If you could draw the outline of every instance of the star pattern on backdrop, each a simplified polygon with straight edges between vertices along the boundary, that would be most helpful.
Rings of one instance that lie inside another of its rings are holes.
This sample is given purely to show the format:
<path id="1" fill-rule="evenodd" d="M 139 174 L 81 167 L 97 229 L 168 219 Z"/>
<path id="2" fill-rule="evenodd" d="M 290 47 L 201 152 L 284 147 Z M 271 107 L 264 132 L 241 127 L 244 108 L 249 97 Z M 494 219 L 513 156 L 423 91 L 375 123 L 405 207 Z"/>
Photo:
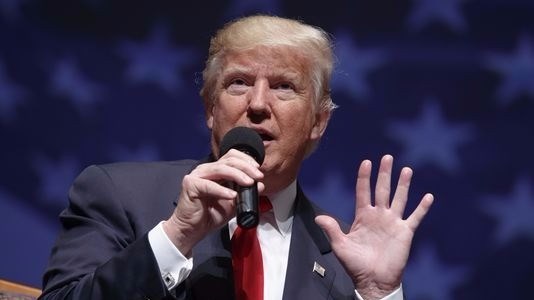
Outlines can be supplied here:
<path id="1" fill-rule="evenodd" d="M 437 99 L 429 98 L 425 102 L 419 115 L 412 120 L 402 121 L 392 121 L 387 128 L 387 135 L 401 143 L 403 147 L 401 158 L 405 163 L 418 167 L 426 165 L 432 165 L 438 167 L 443 171 L 452 172 L 456 171 L 459 166 L 459 147 L 469 141 L 473 135 L 473 127 L 465 124 L 453 124 L 445 120 Z"/>
<path id="2" fill-rule="evenodd" d="M 410 30 L 415 31 L 419 31 L 432 24 L 439 24 L 445 26 L 449 29 L 456 32 L 465 32 L 467 29 L 467 25 L 461 10 L 461 6 L 465 0 L 414 0 L 412 10 L 407 19 L 407 25 Z"/>
<path id="3" fill-rule="evenodd" d="M 57 160 L 53 160 L 44 156 L 40 156 L 34 159 L 34 167 L 39 180 L 38 196 L 40 200 L 46 203 L 55 204 L 60 206 L 65 206 L 67 202 L 67 193 L 71 184 L 81 170 L 80 167 L 80 163 L 75 157 L 65 156 Z"/>
<path id="4" fill-rule="evenodd" d="M 405 293 L 412 299 L 445 300 L 454 299 L 454 289 L 461 285 L 468 277 L 468 270 L 464 267 L 455 266 L 441 261 L 435 247 L 426 244 L 417 248 L 417 252 L 412 254 L 410 261 L 405 270 L 403 281 Z"/>
<path id="5" fill-rule="evenodd" d="M 80 113 L 84 114 L 90 111 L 91 107 L 99 100 L 102 93 L 102 87 L 89 78 L 82 71 L 78 63 L 73 58 L 67 57 L 57 61 L 52 71 L 51 78 L 50 87 L 52 94 L 61 97 L 63 97 L 71 103 Z"/>
<path id="6" fill-rule="evenodd" d="M 414 193 L 434 192 L 438 200 L 416 234 L 408 267 L 434 269 L 438 271 L 416 272 L 404 286 L 406 298 L 416 300 L 448 297 L 454 299 L 532 299 L 530 281 L 519 279 L 532 277 L 533 261 L 522 253 L 534 253 L 532 193 L 534 189 L 534 139 L 530 138 L 534 122 L 534 13 L 533 1 L 410 0 L 392 3 L 348 1 L 334 5 L 303 5 L 275 0 L 232 0 L 218 3 L 206 14 L 207 6 L 196 2 L 185 5 L 178 1 L 151 2 L 135 13 L 126 12 L 122 4 L 107 0 L 55 1 L 0 0 L 0 151 L 0 186 L 8 196 L 0 196 L 3 230 L 9 235 L 14 227 L 41 234 L 44 242 L 34 245 L 35 265 L 22 254 L 0 262 L 0 270 L 6 278 L 36 286 L 40 285 L 49 245 L 56 239 L 59 211 L 67 206 L 68 190 L 75 176 L 87 165 L 118 161 L 175 160 L 185 158 L 203 158 L 209 150 L 210 132 L 206 129 L 205 114 L 198 92 L 210 34 L 235 17 L 258 13 L 295 17 L 331 32 L 336 56 L 332 89 L 334 101 L 339 104 L 320 147 L 306 160 L 298 178 L 307 196 L 321 208 L 350 223 L 354 213 L 354 167 L 345 166 L 350 160 L 376 156 L 394 152 L 399 164 L 418 168 L 410 190 Z M 461 277 L 462 283 L 454 283 L 446 271 L 465 267 L 470 278 Z M 23 253 L 29 244 L 15 241 L 0 248 L 11 253 Z M 427 297 L 419 282 L 425 282 L 431 278 L 438 282 Z M 416 255 L 425 252 L 434 263 L 423 263 Z M 422 248 L 426 244 L 439 246 L 439 254 Z M 31 228 L 36 224 L 49 226 L 50 230 Z M 445 291 L 443 296 L 434 292 L 442 287 Z M 507 263 L 495 264 L 495 257 Z"/>
<path id="7" fill-rule="evenodd" d="M 386 55 L 382 50 L 366 48 L 366 49 L 357 47 L 354 41 L 347 32 L 339 32 L 336 36 L 334 49 L 337 60 L 337 65 L 332 77 L 332 89 L 334 93 L 343 92 L 350 96 L 354 101 L 362 101 L 371 94 L 371 89 L 369 86 L 368 78 L 369 73 L 376 70 L 386 62 Z"/>
<path id="8" fill-rule="evenodd" d="M 496 92 L 496 96 L 500 104 L 507 105 L 518 99 L 522 95 L 528 96 L 531 100 L 534 99 L 534 46 L 532 38 L 526 35 L 522 35 L 519 39 L 514 54 L 501 54 L 493 53 L 489 54 L 484 62 L 485 67 L 498 73 L 502 79 L 500 84 Z"/>
<path id="9" fill-rule="evenodd" d="M 154 84 L 170 94 L 175 94 L 181 90 L 185 85 L 184 80 L 180 74 L 185 67 L 189 66 L 196 60 L 196 56 L 192 50 L 185 47 L 181 47 L 175 46 L 169 38 L 169 33 L 163 26 L 155 26 L 145 41 L 138 42 L 130 41 L 123 41 L 118 48 L 119 54 L 126 60 L 127 64 L 125 71 L 125 78 L 131 84 L 150 83 Z M 194 82 L 192 76 L 191 82 Z"/>
<path id="10" fill-rule="evenodd" d="M 529 177 L 521 177 L 516 182 L 512 191 L 507 195 L 493 195 L 485 197 L 481 203 L 482 210 L 488 215 L 492 217 L 496 222 L 495 240 L 499 245 L 503 245 L 517 238 L 524 237 L 534 240 L 534 189 Z"/>
<path id="11" fill-rule="evenodd" d="M 354 187 L 349 187 L 344 184 L 347 181 L 339 171 L 331 170 L 325 174 L 317 186 L 306 186 L 305 190 L 307 195 L 312 201 L 316 201 L 318 203 L 327 201 L 331 204 L 331 208 L 328 212 L 339 217 L 349 224 L 354 220 L 354 210 L 355 202 Z"/>
<path id="12" fill-rule="evenodd" d="M 23 103 L 25 98 L 27 94 L 26 90 L 24 89 L 9 78 L 4 64 L 0 60 L 0 119 L 4 121 L 10 121 L 15 119 L 16 111 L 17 107 Z"/>

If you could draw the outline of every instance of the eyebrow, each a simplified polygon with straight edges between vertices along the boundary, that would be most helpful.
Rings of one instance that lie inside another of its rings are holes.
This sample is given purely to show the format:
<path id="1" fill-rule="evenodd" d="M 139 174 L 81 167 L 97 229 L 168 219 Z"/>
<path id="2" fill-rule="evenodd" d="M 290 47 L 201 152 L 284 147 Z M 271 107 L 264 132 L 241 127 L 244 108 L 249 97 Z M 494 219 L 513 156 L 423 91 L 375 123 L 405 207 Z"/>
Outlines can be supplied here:
<path id="1" fill-rule="evenodd" d="M 243 75 L 249 75 L 253 72 L 253 68 L 248 67 L 240 65 L 235 65 L 224 69 L 221 75 L 223 78 L 229 76 L 242 74 Z M 283 72 L 272 72 L 272 70 L 269 71 L 268 74 L 269 77 L 273 77 L 277 79 L 281 78 L 289 80 L 300 80 L 303 74 L 298 73 L 292 69 L 288 68 L 283 70 Z"/>
<path id="2" fill-rule="evenodd" d="M 241 74 L 246 75 L 244 74 L 249 74 L 253 71 L 249 68 L 240 66 L 233 66 L 223 69 L 223 70 L 221 74 L 221 77 L 224 78 L 229 76 Z"/>

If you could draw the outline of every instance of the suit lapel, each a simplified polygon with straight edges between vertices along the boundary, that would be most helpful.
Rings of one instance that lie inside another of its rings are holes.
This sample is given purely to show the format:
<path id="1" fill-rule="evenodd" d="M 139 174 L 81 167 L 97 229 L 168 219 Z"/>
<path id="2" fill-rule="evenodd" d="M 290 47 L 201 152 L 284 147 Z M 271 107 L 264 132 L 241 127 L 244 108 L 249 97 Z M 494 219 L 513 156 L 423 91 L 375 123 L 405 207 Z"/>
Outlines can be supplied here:
<path id="1" fill-rule="evenodd" d="M 336 270 L 324 256 L 324 254 L 331 253 L 331 248 L 329 242 L 320 228 L 314 223 L 315 214 L 314 210 L 310 202 L 306 198 L 298 186 L 294 215 L 290 248 L 283 299 L 328 299 L 333 282 L 336 276 Z M 324 273 L 314 271 L 314 263 L 325 269 Z"/>

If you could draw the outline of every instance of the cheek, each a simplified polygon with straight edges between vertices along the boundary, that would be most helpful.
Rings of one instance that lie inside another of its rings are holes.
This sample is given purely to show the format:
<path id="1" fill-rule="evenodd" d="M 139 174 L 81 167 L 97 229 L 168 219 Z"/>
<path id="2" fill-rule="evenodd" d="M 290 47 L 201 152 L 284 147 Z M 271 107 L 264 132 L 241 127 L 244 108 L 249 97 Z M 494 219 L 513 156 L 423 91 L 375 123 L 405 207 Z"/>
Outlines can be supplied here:
<path id="1" fill-rule="evenodd" d="M 246 112 L 246 105 L 244 105 L 240 99 L 229 99 L 223 98 L 218 101 L 215 108 L 213 112 L 214 124 L 220 123 L 235 122 Z"/>
<path id="2" fill-rule="evenodd" d="M 293 112 L 284 116 L 284 121 L 285 127 L 291 131 L 292 135 L 297 137 L 297 139 L 301 140 L 306 138 L 309 136 L 308 134 L 311 129 L 312 125 L 311 111 L 305 107 L 300 107 L 297 109 L 289 109 L 285 110 Z"/>

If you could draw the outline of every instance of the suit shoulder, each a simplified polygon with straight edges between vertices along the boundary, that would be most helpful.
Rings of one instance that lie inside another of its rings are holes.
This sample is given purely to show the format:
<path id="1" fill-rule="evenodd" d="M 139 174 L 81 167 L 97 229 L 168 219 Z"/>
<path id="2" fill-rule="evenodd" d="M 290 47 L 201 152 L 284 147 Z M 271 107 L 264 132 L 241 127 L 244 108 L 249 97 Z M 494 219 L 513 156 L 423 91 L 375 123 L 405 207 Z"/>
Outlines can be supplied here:
<path id="1" fill-rule="evenodd" d="M 143 171 L 162 171 L 162 172 L 171 170 L 190 169 L 199 163 L 199 160 L 187 159 L 183 159 L 185 160 L 167 161 L 138 162 L 117 162 L 105 164 L 99 164 L 94 166 L 102 169 L 107 172 L 112 173 L 127 173 Z"/>
<path id="2" fill-rule="evenodd" d="M 75 195 L 95 194 L 93 198 L 98 204 L 91 204 L 102 206 L 106 211 L 112 202 L 119 208 L 126 211 L 131 223 L 137 226 L 136 231 L 143 232 L 152 227 L 160 220 L 167 217 L 173 209 L 173 203 L 177 198 L 181 187 L 180 183 L 183 177 L 191 171 L 199 162 L 195 160 L 182 160 L 178 161 L 146 162 L 124 162 L 89 166 L 80 174 L 71 191 L 71 199 L 79 199 Z M 88 197 L 84 197 L 82 202 L 86 202 Z"/>
<path id="3" fill-rule="evenodd" d="M 118 191 L 137 193 L 140 191 L 145 191 L 150 192 L 156 189 L 161 189 L 162 187 L 177 186 L 181 178 L 190 172 L 200 161 L 187 159 L 187 160 L 152 162 L 124 162 L 96 165 L 92 165 L 86 168 L 79 176 L 77 182 L 87 182 L 93 185 L 97 184 L 111 184 Z"/>
<path id="4" fill-rule="evenodd" d="M 130 180 L 139 179 L 148 180 L 155 179 L 155 180 L 170 176 L 174 177 L 187 174 L 199 163 L 199 161 L 190 159 L 184 160 L 148 162 L 120 162 L 90 166 L 88 169 L 92 168 L 96 168 L 103 172 L 113 180 Z"/>

